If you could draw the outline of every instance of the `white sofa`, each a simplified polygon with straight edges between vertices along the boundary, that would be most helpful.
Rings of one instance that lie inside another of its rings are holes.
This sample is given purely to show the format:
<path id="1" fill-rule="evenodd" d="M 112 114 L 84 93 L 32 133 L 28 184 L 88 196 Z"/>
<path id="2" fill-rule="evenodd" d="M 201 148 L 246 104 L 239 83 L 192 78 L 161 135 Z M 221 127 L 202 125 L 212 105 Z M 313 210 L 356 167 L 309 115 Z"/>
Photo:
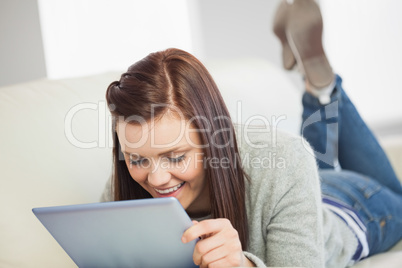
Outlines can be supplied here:
<path id="1" fill-rule="evenodd" d="M 3 126 L 0 136 L 0 239 L 0 267 L 75 267 L 75 265 L 30 211 L 34 207 L 97 202 L 104 186 L 111 172 L 111 154 L 110 121 L 104 98 L 105 90 L 109 83 L 119 77 L 119 73 L 106 73 L 93 76 L 58 80 L 50 80 L 44 79 L 0 88 L 0 120 Z M 282 71 L 263 61 L 252 59 L 241 59 L 231 62 L 215 62 L 207 64 L 221 89 L 235 120 L 245 122 L 250 115 L 258 113 L 270 119 L 272 124 L 277 118 L 277 126 L 292 132 L 297 131 L 301 111 L 300 102 L 301 91 L 297 90 Z M 402 242 L 391 251 L 368 259 L 360 263 L 357 267 L 402 267 Z M 402 178 L 402 141 L 398 138 L 392 141 L 384 141 L 386 149 Z"/>

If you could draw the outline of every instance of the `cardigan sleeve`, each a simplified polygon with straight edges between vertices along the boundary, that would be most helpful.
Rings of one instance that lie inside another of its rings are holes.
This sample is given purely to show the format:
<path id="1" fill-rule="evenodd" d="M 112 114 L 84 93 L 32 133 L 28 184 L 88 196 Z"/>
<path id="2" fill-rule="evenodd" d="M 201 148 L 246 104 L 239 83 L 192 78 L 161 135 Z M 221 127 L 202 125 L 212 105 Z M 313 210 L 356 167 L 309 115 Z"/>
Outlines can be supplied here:
<path id="1" fill-rule="evenodd" d="M 113 198 L 112 181 L 112 174 L 107 181 L 105 185 L 105 187 L 102 194 L 100 198 L 100 202 L 107 202 L 114 201 Z"/>
<path id="2" fill-rule="evenodd" d="M 252 262 L 254 263 L 256 267 L 266 267 L 266 266 L 262 260 L 253 254 L 249 252 L 243 251 L 244 255 Z"/>
<path id="3" fill-rule="evenodd" d="M 317 167 L 311 148 L 306 143 L 302 145 L 301 139 L 291 142 L 287 156 L 287 166 L 275 180 L 272 189 L 274 197 L 274 205 L 270 205 L 270 215 L 269 220 L 265 219 L 264 225 L 266 236 L 266 266 L 281 266 L 312 267 L 317 268 L 325 266 L 324 253 L 322 209 L 321 193 Z"/>
<path id="4" fill-rule="evenodd" d="M 247 251 L 251 253 L 249 257 L 258 267 L 262 266 L 258 259 L 263 261 L 266 267 L 308 267 L 319 268 L 325 266 L 325 254 L 323 230 L 323 216 L 320 183 L 316 161 L 311 147 L 299 136 L 278 133 L 273 146 L 269 136 L 263 135 L 255 135 L 250 138 L 251 144 L 257 145 L 268 144 L 269 146 L 260 149 L 250 146 L 245 143 L 242 144 L 242 157 L 249 161 L 242 161 L 251 180 L 247 183 L 247 195 L 246 204 L 248 212 L 249 234 L 249 245 Z M 277 159 L 276 165 L 247 165 L 254 159 L 271 159 L 271 164 Z"/>

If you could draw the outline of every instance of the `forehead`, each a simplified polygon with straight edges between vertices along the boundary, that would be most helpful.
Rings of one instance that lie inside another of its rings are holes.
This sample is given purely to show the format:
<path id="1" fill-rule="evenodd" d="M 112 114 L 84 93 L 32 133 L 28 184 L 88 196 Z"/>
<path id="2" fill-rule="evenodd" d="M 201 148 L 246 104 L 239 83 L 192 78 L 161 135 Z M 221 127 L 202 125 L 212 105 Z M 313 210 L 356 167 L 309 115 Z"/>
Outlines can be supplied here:
<path id="1" fill-rule="evenodd" d="M 117 121 L 116 129 L 119 139 L 123 151 L 132 152 L 141 149 L 149 150 L 168 149 L 173 147 L 189 145 L 190 146 L 195 147 L 200 144 L 199 135 L 197 129 L 192 126 L 189 121 L 169 114 L 166 114 L 161 117 L 147 121 L 136 121 L 135 123 L 123 121 Z"/>

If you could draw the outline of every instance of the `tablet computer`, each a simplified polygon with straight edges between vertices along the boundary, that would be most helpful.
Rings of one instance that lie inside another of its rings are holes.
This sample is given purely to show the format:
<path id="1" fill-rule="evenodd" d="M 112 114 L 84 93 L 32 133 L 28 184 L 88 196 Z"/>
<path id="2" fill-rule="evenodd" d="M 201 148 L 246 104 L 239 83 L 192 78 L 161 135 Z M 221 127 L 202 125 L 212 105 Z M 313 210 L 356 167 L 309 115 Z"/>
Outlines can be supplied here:
<path id="1" fill-rule="evenodd" d="M 193 262 L 192 256 L 196 240 L 186 244 L 181 242 L 182 233 L 192 225 L 191 220 L 177 199 L 172 197 L 157 198 L 99 203 L 37 208 L 31 209 L 35 215 L 76 264 L 79 267 L 189 267 L 197 267 Z"/>

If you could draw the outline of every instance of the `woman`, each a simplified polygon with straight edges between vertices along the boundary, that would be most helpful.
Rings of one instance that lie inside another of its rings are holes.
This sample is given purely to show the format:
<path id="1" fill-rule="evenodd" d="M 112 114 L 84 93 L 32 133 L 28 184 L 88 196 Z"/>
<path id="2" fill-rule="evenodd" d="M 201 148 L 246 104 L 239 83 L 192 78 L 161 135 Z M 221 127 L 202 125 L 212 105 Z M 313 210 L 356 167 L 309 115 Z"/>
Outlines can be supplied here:
<path id="1" fill-rule="evenodd" d="M 127 72 L 109 86 L 106 97 L 115 121 L 114 148 L 114 200 L 170 196 L 175 196 L 193 219 L 200 221 L 183 235 L 183 243 L 202 236 L 202 240 L 197 243 L 194 254 L 195 263 L 202 266 L 218 267 L 253 266 L 264 262 L 268 265 L 274 264 L 276 259 L 284 264 L 289 257 L 284 255 L 284 250 L 290 253 L 303 264 L 320 264 L 322 260 L 321 252 L 322 240 L 320 222 L 321 218 L 319 184 L 314 160 L 297 137 L 282 136 L 272 145 L 270 136 L 258 134 L 255 130 L 241 129 L 239 134 L 247 133 L 238 141 L 228 112 L 216 85 L 207 71 L 198 60 L 186 52 L 174 48 L 154 53 L 130 67 Z M 286 167 L 271 168 L 251 166 L 250 162 L 267 158 L 271 152 L 276 152 L 276 157 L 285 159 Z M 267 238 L 266 248 L 270 253 L 270 260 L 261 260 L 251 253 L 262 249 L 261 244 Z M 237 141 L 244 143 L 242 156 L 248 157 L 249 161 L 241 160 Z M 267 225 L 276 218 L 279 225 L 288 221 L 289 226 Z M 294 177 L 289 172 L 299 169 L 303 174 Z M 295 159 L 298 154 L 288 154 L 290 150 L 298 151 L 304 157 Z M 309 246 L 304 250 L 297 249 L 301 244 Z M 242 166 L 247 166 L 250 170 L 246 173 Z M 301 220 L 296 218 L 307 215 L 311 215 Z M 296 236 L 289 234 L 290 229 L 294 231 Z M 275 188 L 275 192 L 270 192 L 269 188 Z M 265 235 L 261 236 L 262 228 Z"/>
<path id="2" fill-rule="evenodd" d="M 310 149 L 303 145 L 300 138 L 279 133 L 268 133 L 245 125 L 235 131 L 220 93 L 208 72 L 198 60 L 186 52 L 175 49 L 168 50 L 151 54 L 129 68 L 127 72 L 109 86 L 106 96 L 114 119 L 114 164 L 113 189 L 114 197 L 108 189 L 106 200 L 120 200 L 172 196 L 176 197 L 196 223 L 183 234 L 182 241 L 187 242 L 202 236 L 194 251 L 194 262 L 203 267 L 270 266 L 343 267 L 366 256 L 386 250 L 401 238 L 401 226 L 397 227 L 397 217 L 402 215 L 402 189 L 380 147 L 362 121 L 341 87 L 341 79 L 337 77 L 334 91 L 331 95 L 331 103 L 338 103 L 338 115 L 332 113 L 341 128 L 339 139 L 339 161 L 342 167 L 351 171 L 336 171 L 328 169 L 321 171 L 324 206 L 321 201 L 320 184 L 315 162 Z M 319 121 L 305 127 L 304 134 L 317 151 L 325 144 L 327 121 Z M 303 117 L 306 123 L 315 111 L 331 107 L 322 105 L 314 95 L 306 93 L 303 102 L 305 107 Z M 363 234 L 367 228 L 368 239 L 359 236 L 341 214 L 340 209 L 349 214 L 349 218 L 361 217 Z M 274 166 L 263 163 L 273 156 L 281 165 Z M 393 231 L 393 235 L 379 236 L 385 229 Z M 382 167 L 379 172 L 369 161 L 374 161 Z M 320 166 L 331 162 L 321 158 Z M 377 179 L 367 179 L 368 172 Z M 370 252 L 366 251 L 368 241 Z"/>
<path id="3" fill-rule="evenodd" d="M 184 51 L 173 49 L 162 52 L 155 53 L 134 65 L 120 79 L 109 86 L 106 97 L 109 104 L 113 104 L 115 108 L 112 112 L 116 123 L 116 131 L 114 137 L 114 162 L 115 166 L 114 181 L 114 200 L 118 200 L 168 196 L 176 196 L 191 217 L 196 218 L 205 217 L 230 219 L 213 221 L 219 226 L 209 226 L 217 229 L 229 228 L 227 236 L 235 236 L 236 244 L 229 241 L 231 249 L 230 254 L 240 259 L 233 265 L 244 265 L 243 261 L 247 261 L 242 255 L 242 246 L 246 246 L 248 240 L 247 219 L 245 204 L 245 175 L 241 166 L 235 164 L 240 162 L 236 141 L 233 135 L 233 129 L 228 112 L 221 96 L 212 78 L 200 62 Z M 203 163 L 213 159 L 223 159 L 227 159 L 228 168 L 215 168 Z M 154 140 L 148 139 L 140 148 L 134 143 L 152 132 Z M 128 150 L 121 149 L 122 141 L 127 136 L 133 144 Z M 122 123 L 134 115 L 135 124 Z M 166 168 L 162 168 L 163 160 L 171 163 Z M 133 137 L 130 133 L 137 133 L 140 137 Z M 231 266 L 231 262 L 222 264 Z M 179 164 L 186 162 L 186 167 Z M 226 146 L 227 141 L 232 144 Z M 159 146 L 153 145 L 151 141 Z M 195 262 L 197 257 L 195 251 Z"/>
<path id="4" fill-rule="evenodd" d="M 195 223 L 181 236 L 184 243 L 200 237 L 192 254 L 195 264 L 205 267 L 295 266 L 302 267 L 346 267 L 363 258 L 386 250 L 402 238 L 402 188 L 381 148 L 358 114 L 342 87 L 341 77 L 332 75 L 325 85 L 323 89 L 313 87 L 316 78 L 306 77 L 307 91 L 303 98 L 304 111 L 302 133 L 314 149 L 320 170 L 319 174 L 312 149 L 299 137 L 249 126 L 233 126 L 227 109 L 214 81 L 203 65 L 189 53 L 176 49 L 153 53 L 130 67 L 120 78 L 109 86 L 106 96 L 114 121 L 114 171 L 111 189 L 105 189 L 103 201 L 164 197 L 175 196 Z M 297 63 L 309 70 L 308 57 L 300 53 L 300 44 L 294 39 L 293 51 Z"/>

